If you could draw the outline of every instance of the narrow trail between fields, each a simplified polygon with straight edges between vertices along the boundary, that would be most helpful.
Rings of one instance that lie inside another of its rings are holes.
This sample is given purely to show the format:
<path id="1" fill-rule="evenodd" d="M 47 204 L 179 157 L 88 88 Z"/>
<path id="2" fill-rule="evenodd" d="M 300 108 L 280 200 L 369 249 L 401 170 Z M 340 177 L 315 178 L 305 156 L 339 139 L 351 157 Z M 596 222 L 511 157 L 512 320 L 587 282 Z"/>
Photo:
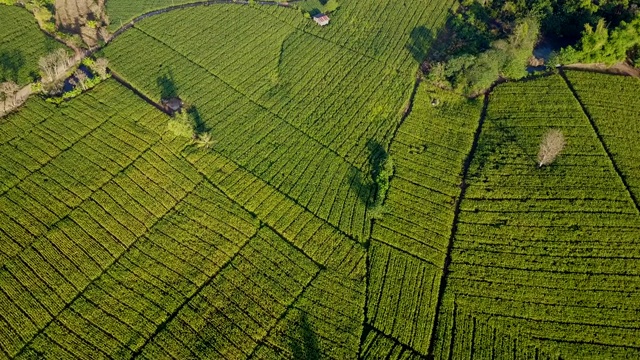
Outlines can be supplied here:
<path id="1" fill-rule="evenodd" d="M 490 97 L 495 87 L 504 82 L 499 80 L 492 84 L 490 88 L 484 93 L 483 106 L 480 115 L 477 127 L 475 131 L 472 146 L 463 163 L 462 174 L 460 186 L 461 190 L 459 195 L 455 200 L 453 221 L 449 241 L 447 247 L 440 283 L 431 333 L 428 354 L 433 354 L 435 349 L 435 343 L 440 310 L 442 305 L 447 284 L 448 274 L 451 261 L 451 254 L 453 247 L 453 242 L 457 233 L 460 211 L 461 213 L 461 203 L 465 196 L 468 185 L 466 182 L 471 164 L 476 154 L 483 126 L 486 119 Z"/>
<path id="2" fill-rule="evenodd" d="M 593 118 L 580 98 L 569 79 L 567 77 L 563 69 L 559 69 L 559 73 L 567 85 L 572 94 L 580 106 L 584 114 L 590 122 L 592 128 L 605 151 L 608 158 L 626 190 L 639 215 L 640 213 L 640 203 L 631 190 L 626 179 L 615 160 L 609 148 L 603 138 L 600 131 Z"/>

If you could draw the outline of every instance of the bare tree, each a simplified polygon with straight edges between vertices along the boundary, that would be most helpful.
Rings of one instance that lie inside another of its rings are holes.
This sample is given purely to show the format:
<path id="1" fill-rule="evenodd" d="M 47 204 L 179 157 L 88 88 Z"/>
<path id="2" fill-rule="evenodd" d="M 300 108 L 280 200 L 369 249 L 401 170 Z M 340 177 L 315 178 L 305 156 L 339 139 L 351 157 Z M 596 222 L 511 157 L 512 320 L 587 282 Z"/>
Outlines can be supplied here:
<path id="1" fill-rule="evenodd" d="M 76 83 L 81 87 L 83 91 L 87 89 L 87 87 L 86 83 L 88 79 L 88 77 L 86 73 L 82 70 L 81 69 L 77 69 L 74 74 L 75 80 L 76 78 Z"/>
<path id="2" fill-rule="evenodd" d="M 15 82 L 9 81 L 0 84 L 0 92 L 3 96 L 5 103 L 5 107 L 8 104 L 12 107 L 16 105 L 17 101 L 17 94 L 20 90 L 20 88 Z"/>
<path id="3" fill-rule="evenodd" d="M 99 75 L 102 80 L 106 79 L 107 75 L 108 60 L 105 58 L 98 58 L 94 63 L 92 69 Z"/>
<path id="4" fill-rule="evenodd" d="M 63 76 L 64 76 L 70 67 L 74 62 L 74 60 L 64 49 L 60 48 L 53 52 L 39 59 L 39 65 L 43 75 L 43 83 L 55 83 Z"/>
<path id="5" fill-rule="evenodd" d="M 538 168 L 551 164 L 563 150 L 566 144 L 565 138 L 563 134 L 560 130 L 556 129 L 552 129 L 547 131 L 543 136 L 538 155 Z"/>

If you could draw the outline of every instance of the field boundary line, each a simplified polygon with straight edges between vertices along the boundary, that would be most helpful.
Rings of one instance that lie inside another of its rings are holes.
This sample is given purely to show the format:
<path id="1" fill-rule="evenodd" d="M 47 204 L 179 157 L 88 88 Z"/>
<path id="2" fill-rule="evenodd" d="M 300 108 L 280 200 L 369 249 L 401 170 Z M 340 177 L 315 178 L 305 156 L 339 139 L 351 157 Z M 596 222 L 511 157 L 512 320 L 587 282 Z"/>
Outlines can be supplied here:
<path id="1" fill-rule="evenodd" d="M 587 118 L 591 126 L 603 148 L 613 167 L 621 181 L 636 209 L 638 215 L 640 215 L 640 202 L 631 191 L 625 178 L 614 159 L 611 152 L 605 142 L 598 127 L 593 118 L 582 101 L 562 68 L 560 68 L 559 72 L 564 81 L 581 108 L 584 114 Z"/>
<path id="2" fill-rule="evenodd" d="M 111 121 L 111 118 L 105 120 L 99 123 L 96 127 L 91 129 L 68 146 L 63 149 L 59 149 L 59 153 L 53 156 L 51 156 L 43 150 L 50 159 L 42 165 L 35 159 L 20 149 L 14 144 L 11 142 L 23 140 L 29 135 L 34 132 L 34 130 L 37 126 L 41 125 L 52 118 L 46 117 L 41 121 L 34 125 L 26 132 L 13 138 L 5 143 L 3 144 L 11 147 L 16 150 L 25 154 L 39 164 L 39 166 L 36 170 L 32 171 L 28 175 L 21 179 L 15 184 L 3 191 L 0 191 L 0 196 L 3 196 L 13 189 L 20 185 L 25 179 L 38 172 L 58 158 L 64 153 L 72 148 L 91 135 L 95 131 L 100 128 L 105 124 Z M 87 89 L 86 93 L 94 89 Z M 96 86 L 99 87 L 100 83 Z"/>
<path id="3" fill-rule="evenodd" d="M 309 281 L 302 289 L 287 306 L 284 312 L 279 316 L 271 327 L 267 331 L 263 337 L 256 341 L 256 345 L 251 352 L 247 357 L 247 359 L 252 359 L 257 349 L 262 345 L 266 345 L 264 340 L 270 335 L 272 330 L 277 326 L 279 322 L 283 320 L 290 311 L 296 308 L 294 305 L 311 285 L 314 281 L 318 279 L 319 275 L 324 271 L 325 271 L 324 267 L 318 269 L 311 279 Z M 305 312 L 304 310 L 300 309 L 300 311 Z"/>
<path id="4" fill-rule="evenodd" d="M 321 269 L 326 269 L 326 266 L 320 263 L 314 259 L 309 256 L 304 250 L 300 248 L 288 239 L 282 234 L 272 226 L 265 221 L 261 219 L 261 217 L 246 208 L 236 200 L 232 198 L 216 184 L 203 174 L 201 174 L 206 182 L 207 182 L 213 187 L 224 195 L 227 199 L 241 208 L 252 216 L 259 221 L 262 225 L 262 227 L 265 227 L 272 231 L 280 237 L 285 242 L 289 245 L 293 247 L 298 251 L 302 253 L 302 255 L 312 262 Z M 303 209 L 313 215 L 311 212 L 304 208 Z"/>
<path id="5" fill-rule="evenodd" d="M 245 241 L 238 249 L 233 256 L 232 256 L 213 274 L 204 282 L 188 297 L 161 323 L 157 326 L 155 331 L 148 337 L 138 350 L 134 351 L 131 358 L 137 358 L 141 355 L 145 348 L 160 332 L 164 330 L 167 326 L 178 314 L 183 308 L 187 305 L 207 286 L 225 269 L 229 267 L 232 261 L 236 259 L 240 253 L 252 239 L 256 238 L 262 226 L 259 226 L 254 234 Z"/>
<path id="6" fill-rule="evenodd" d="M 85 200 L 78 197 L 82 200 L 74 209 L 67 205 L 70 211 L 47 227 L 46 231 L 38 236 L 34 236 L 33 240 L 18 252 L 8 257 L 0 263 L 0 268 L 3 268 L 7 262 L 11 261 L 20 256 L 27 248 L 32 247 L 33 244 L 45 237 L 48 232 L 56 228 L 57 225 L 66 219 L 75 211 L 80 208 L 86 203 L 92 200 L 94 194 L 100 191 L 108 193 L 102 189 L 117 177 L 124 173 L 128 169 L 148 151 L 162 141 L 161 136 L 157 141 L 151 144 L 133 159 L 131 159 L 130 163 L 123 167 L 118 174 L 112 175 L 108 172 L 110 176 L 109 180 L 105 182 L 88 196 Z M 61 171 L 70 176 L 65 170 L 61 169 Z M 146 230 L 150 230 L 157 221 Z M 32 173 L 33 174 L 40 170 L 37 170 Z M 4 196 L 3 192 L 0 196 Z M 121 225 L 120 221 L 116 219 Z M 201 179 L 198 184 L 203 180 Z M 189 194 L 189 191 L 185 196 Z M 170 208 L 167 213 L 171 210 Z"/>
<path id="7" fill-rule="evenodd" d="M 65 310 L 69 309 L 72 304 L 82 296 L 88 287 L 102 276 L 115 264 L 142 238 L 151 232 L 157 223 L 164 219 L 166 215 L 170 213 L 175 208 L 175 204 L 172 209 L 170 209 L 161 217 L 157 218 L 151 226 L 141 235 L 136 238 L 129 246 L 124 249 L 122 253 L 115 258 L 96 278 L 90 280 L 86 286 L 81 290 L 54 316 L 41 328 L 38 331 L 31 339 L 22 346 L 20 350 L 15 356 L 17 358 L 28 348 L 39 335 L 43 334 L 46 330 Z M 193 190 L 186 192 L 182 198 L 176 202 L 176 205 L 183 201 L 183 200 L 197 188 L 197 183 Z M 133 162 L 127 166 L 131 166 Z M 78 209 L 82 204 L 77 207 Z M 200 183 L 204 179 L 201 179 Z"/>
<path id="8" fill-rule="evenodd" d="M 211 150 L 221 157 L 236 165 L 236 166 L 265 184 L 286 198 L 302 208 L 312 216 L 322 222 L 326 225 L 331 227 L 350 240 L 355 244 L 362 246 L 365 245 L 326 220 L 321 218 L 288 194 L 284 193 L 273 185 L 255 174 L 234 160 L 215 150 Z M 237 201 L 230 197 L 226 192 L 221 189 L 213 182 L 209 178 L 206 174 L 199 170 L 190 162 L 187 160 L 198 172 L 198 173 L 213 185 L 226 196 L 231 199 L 249 213 L 256 216 L 261 222 L 268 223 L 261 219 L 267 216 L 258 216 L 253 212 L 250 211 Z"/>
<path id="9" fill-rule="evenodd" d="M 267 216 L 260 216 L 254 212 L 248 209 L 216 184 L 204 173 L 182 155 L 174 153 L 173 149 L 169 149 L 173 155 L 185 160 L 188 163 L 199 173 L 202 178 L 217 190 L 221 192 L 224 196 L 270 229 L 290 245 L 301 252 L 315 264 L 322 269 L 326 269 L 326 265 L 321 264 L 312 258 L 302 249 L 293 243 L 263 219 Z M 295 199 L 284 193 L 271 184 L 228 157 L 214 150 L 211 150 L 219 156 L 230 161 L 241 169 L 273 189 L 292 202 L 296 205 L 301 207 L 304 211 L 320 221 L 325 225 L 329 226 L 348 239 L 351 240 L 354 246 L 360 246 L 366 249 L 366 245 L 359 241 L 358 241 L 337 227 L 313 213 L 308 208 L 301 204 Z"/>
<path id="10" fill-rule="evenodd" d="M 224 79 L 219 76 L 196 61 L 181 53 L 177 50 L 160 39 L 150 34 L 142 29 L 136 27 L 137 30 L 161 44 L 187 61 L 201 69 L 205 72 L 221 82 L 235 92 L 245 98 L 251 103 L 293 129 L 299 132 L 305 137 L 311 140 L 322 148 L 334 154 L 338 158 L 351 167 L 359 171 L 362 170 L 354 164 L 347 160 L 333 149 L 323 143 L 297 126 L 293 124 L 250 97 L 250 96 L 239 90 Z"/>
<path id="11" fill-rule="evenodd" d="M 428 360 L 429 358 L 415 349 L 405 344 L 394 337 L 386 334 L 379 329 L 372 325 L 364 323 L 363 333 L 369 333 L 375 331 L 378 335 L 391 341 L 396 345 L 398 345 L 405 351 L 410 351 L 417 355 L 418 355 L 419 359 L 424 360 Z M 362 352 L 360 351 L 358 355 L 358 359 L 362 359 Z"/>
<path id="12" fill-rule="evenodd" d="M 464 161 L 462 170 L 459 196 L 456 198 L 454 208 L 454 215 L 452 223 L 451 231 L 444 262 L 438 294 L 438 298 L 434 315 L 433 326 L 431 330 L 431 336 L 429 344 L 428 354 L 432 356 L 435 349 L 435 343 L 441 307 L 443 302 L 449 269 L 451 262 L 451 253 L 453 249 L 453 242 L 458 230 L 458 222 L 461 209 L 461 203 L 466 193 L 468 186 L 466 181 L 471 164 L 477 151 L 478 145 L 482 130 L 482 128 L 487 116 L 487 112 L 490 100 L 490 95 L 499 82 L 495 82 L 484 95 L 483 105 L 475 132 L 472 145 Z"/>

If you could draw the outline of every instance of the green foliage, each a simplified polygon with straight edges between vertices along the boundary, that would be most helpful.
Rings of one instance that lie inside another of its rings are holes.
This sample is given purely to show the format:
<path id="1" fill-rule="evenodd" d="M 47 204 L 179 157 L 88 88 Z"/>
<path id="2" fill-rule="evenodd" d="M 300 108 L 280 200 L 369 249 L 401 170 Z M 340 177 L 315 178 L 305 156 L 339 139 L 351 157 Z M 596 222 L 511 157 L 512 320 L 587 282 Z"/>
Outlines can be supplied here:
<path id="1" fill-rule="evenodd" d="M 564 64 L 581 63 L 603 63 L 609 65 L 625 61 L 629 54 L 636 53 L 640 45 L 640 15 L 632 21 L 628 23 L 622 21 L 619 26 L 611 30 L 607 29 L 604 18 L 599 20 L 595 29 L 588 24 L 585 25 L 585 29 L 579 43 L 575 46 L 570 46 L 563 49 L 557 57 L 557 61 Z"/>
<path id="2" fill-rule="evenodd" d="M 378 165 L 379 167 L 376 172 L 374 176 L 374 181 L 376 185 L 376 194 L 375 198 L 374 207 L 382 206 L 386 198 L 387 193 L 390 184 L 390 180 L 393 175 L 394 169 L 392 160 L 390 156 L 383 154 Z"/>
<path id="3" fill-rule="evenodd" d="M 182 111 L 175 114 L 173 118 L 168 121 L 168 130 L 177 136 L 193 139 L 196 134 L 195 129 L 195 125 L 192 120 L 189 116 L 186 111 Z"/>
<path id="4" fill-rule="evenodd" d="M 329 13 L 334 11 L 338 9 L 340 5 L 337 0 L 305 0 L 296 4 L 299 8 L 305 12 L 311 14 L 309 15 L 314 15 L 318 13 Z"/>
<path id="5" fill-rule="evenodd" d="M 450 59 L 445 63 L 436 64 L 433 68 L 437 71 L 429 76 L 429 80 L 434 84 L 453 89 L 457 92 L 467 95 L 476 94 L 490 87 L 492 83 L 500 77 L 512 79 L 519 79 L 527 75 L 526 68 L 528 59 L 532 54 L 539 35 L 539 26 L 536 18 L 527 18 L 518 23 L 511 34 L 506 39 L 493 41 L 489 49 L 476 55 L 468 54 L 459 55 Z"/>

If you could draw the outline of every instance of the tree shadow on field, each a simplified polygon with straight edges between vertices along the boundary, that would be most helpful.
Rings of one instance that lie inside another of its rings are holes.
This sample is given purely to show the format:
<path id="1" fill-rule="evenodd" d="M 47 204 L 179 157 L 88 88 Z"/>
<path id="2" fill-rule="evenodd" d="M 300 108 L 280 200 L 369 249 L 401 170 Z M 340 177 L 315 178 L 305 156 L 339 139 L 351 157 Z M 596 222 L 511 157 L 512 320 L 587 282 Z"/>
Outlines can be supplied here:
<path id="1" fill-rule="evenodd" d="M 375 179 L 382 169 L 382 167 L 386 160 L 388 159 L 389 155 L 387 151 L 381 143 L 376 140 L 372 139 L 368 141 L 367 146 L 370 152 L 369 159 L 371 170 L 371 175 L 372 179 Z"/>
<path id="2" fill-rule="evenodd" d="M 290 348 L 293 354 L 293 358 L 297 360 L 320 360 L 320 354 L 317 337 L 308 320 L 306 312 L 301 312 L 298 327 L 291 328 L 290 335 Z"/>
<path id="3" fill-rule="evenodd" d="M 369 151 L 369 163 L 370 173 L 368 177 L 363 172 L 354 167 L 351 168 L 349 174 L 351 182 L 350 183 L 351 190 L 357 192 L 360 200 L 368 210 L 373 207 L 377 188 L 374 180 L 381 170 L 384 163 L 389 156 L 384 146 L 376 140 L 372 139 L 367 142 L 367 147 Z"/>
<path id="4" fill-rule="evenodd" d="M 178 88 L 176 84 L 174 78 L 173 73 L 170 69 L 166 74 L 159 77 L 156 80 L 157 85 L 160 89 L 161 94 L 161 99 L 168 99 L 178 97 Z"/>
<path id="5" fill-rule="evenodd" d="M 358 169 L 352 166 L 349 170 L 350 187 L 351 191 L 357 193 L 359 199 L 364 206 L 368 209 L 373 205 L 373 197 L 375 190 L 375 185 L 371 178 L 366 177 L 363 172 Z"/>
<path id="6" fill-rule="evenodd" d="M 17 50 L 4 50 L 0 52 L 0 82 L 7 80 L 13 81 L 17 83 L 19 80 L 19 73 L 21 69 L 25 66 L 26 60 L 24 56 L 21 51 Z"/>
<path id="7" fill-rule="evenodd" d="M 411 31 L 410 37 L 408 41 L 404 47 L 409 51 L 416 62 L 421 63 L 426 59 L 428 53 L 433 41 L 433 35 L 432 31 L 424 26 L 420 26 L 415 28 Z"/>
<path id="8" fill-rule="evenodd" d="M 194 126 L 194 130 L 198 133 L 202 133 L 207 132 L 211 129 L 206 126 L 206 124 L 202 118 L 197 107 L 197 105 L 191 105 L 186 111 L 190 119 L 192 119 Z"/>

